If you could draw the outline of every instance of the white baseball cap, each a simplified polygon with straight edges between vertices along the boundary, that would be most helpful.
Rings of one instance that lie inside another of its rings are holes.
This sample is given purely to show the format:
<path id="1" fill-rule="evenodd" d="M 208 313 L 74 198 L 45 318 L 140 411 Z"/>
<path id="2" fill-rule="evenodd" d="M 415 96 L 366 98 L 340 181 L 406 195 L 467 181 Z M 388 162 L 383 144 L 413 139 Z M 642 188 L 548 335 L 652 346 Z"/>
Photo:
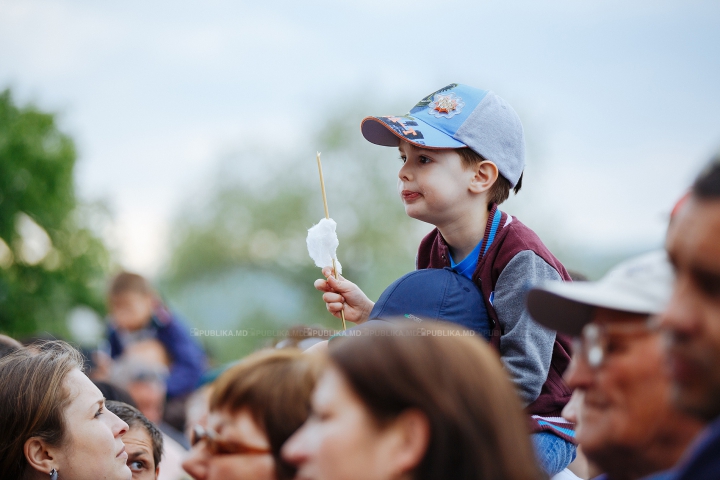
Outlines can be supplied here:
<path id="1" fill-rule="evenodd" d="M 527 308 L 533 319 L 544 326 L 557 331 L 575 336 L 579 336 L 584 326 L 591 321 L 594 309 L 599 307 L 633 313 L 652 315 L 662 313 L 670 298 L 675 274 L 664 250 L 658 250 L 624 261 L 612 269 L 598 282 L 572 282 L 552 281 L 546 282 L 530 290 L 526 299 Z"/>

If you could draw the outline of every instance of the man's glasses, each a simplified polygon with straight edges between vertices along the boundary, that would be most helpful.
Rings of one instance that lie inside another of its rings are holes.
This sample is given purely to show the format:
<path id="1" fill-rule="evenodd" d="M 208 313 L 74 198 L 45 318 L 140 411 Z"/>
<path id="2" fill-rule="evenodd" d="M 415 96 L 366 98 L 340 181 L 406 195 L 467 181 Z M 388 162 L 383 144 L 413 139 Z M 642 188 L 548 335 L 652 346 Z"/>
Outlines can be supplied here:
<path id="1" fill-rule="evenodd" d="M 583 327 L 581 335 L 573 339 L 573 352 L 578 355 L 583 357 L 590 367 L 597 369 L 602 365 L 607 356 L 608 350 L 612 343 L 620 337 L 624 339 L 628 337 L 653 333 L 658 331 L 658 326 L 657 317 L 653 316 L 649 316 L 647 320 L 642 322 L 614 323 L 599 324 L 589 323 Z"/>
<path id="2" fill-rule="evenodd" d="M 263 448 L 246 445 L 238 442 L 220 440 L 217 433 L 214 430 L 206 429 L 199 425 L 193 427 L 191 438 L 191 445 L 194 446 L 201 441 L 205 441 L 207 447 L 211 454 L 215 455 L 234 454 L 258 455 L 271 453 L 270 448 Z"/>

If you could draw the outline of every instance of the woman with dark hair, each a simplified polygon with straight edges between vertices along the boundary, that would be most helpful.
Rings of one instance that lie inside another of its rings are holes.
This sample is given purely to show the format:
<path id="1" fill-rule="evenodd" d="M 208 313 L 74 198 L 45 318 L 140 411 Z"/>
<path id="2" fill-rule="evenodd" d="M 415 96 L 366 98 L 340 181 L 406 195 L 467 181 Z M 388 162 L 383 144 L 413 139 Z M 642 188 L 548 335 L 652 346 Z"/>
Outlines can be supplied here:
<path id="1" fill-rule="evenodd" d="M 103 396 L 97 388 L 82 372 L 82 355 L 64 341 L 48 341 L 13 352 L 0 360 L 0 479 L 16 479 L 129 480 L 132 474 L 126 464 L 127 454 L 121 438 L 128 429 L 127 424 L 105 409 Z"/>
<path id="2" fill-rule="evenodd" d="M 295 468 L 281 458 L 280 451 L 283 444 L 307 419 L 310 409 L 310 399 L 319 371 L 319 365 L 314 357 L 293 349 L 260 351 L 249 356 L 223 373 L 213 384 L 206 427 L 195 425 L 192 451 L 182 467 L 196 480 L 289 480 L 295 477 Z"/>
<path id="3" fill-rule="evenodd" d="M 544 477 L 537 465 L 518 398 L 496 354 L 479 338 L 461 336 L 463 332 L 444 325 L 423 322 L 421 329 L 415 324 L 402 323 L 362 330 L 363 335 L 333 339 L 329 345 L 329 361 L 313 395 L 311 416 L 302 428 L 288 441 L 283 450 L 284 459 L 298 466 L 298 479 L 309 480 L 397 480 L 401 479 L 422 480 L 534 480 Z"/>

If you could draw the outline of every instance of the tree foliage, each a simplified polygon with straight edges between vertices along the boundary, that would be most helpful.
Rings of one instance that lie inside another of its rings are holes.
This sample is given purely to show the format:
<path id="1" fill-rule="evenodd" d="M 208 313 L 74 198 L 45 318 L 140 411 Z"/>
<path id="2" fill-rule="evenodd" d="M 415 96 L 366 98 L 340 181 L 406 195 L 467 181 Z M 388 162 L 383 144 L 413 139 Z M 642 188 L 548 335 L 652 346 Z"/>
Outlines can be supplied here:
<path id="1" fill-rule="evenodd" d="M 77 159 L 73 140 L 58 129 L 54 115 L 42 112 L 31 106 L 21 107 L 15 106 L 10 90 L 0 92 L 0 329 L 11 335 L 19 337 L 33 334 L 40 330 L 48 330 L 58 334 L 64 334 L 66 314 L 76 305 L 85 305 L 98 310 L 102 310 L 102 298 L 99 287 L 109 266 L 109 255 L 101 240 L 83 222 L 82 205 L 78 204 L 74 191 L 73 170 Z"/>

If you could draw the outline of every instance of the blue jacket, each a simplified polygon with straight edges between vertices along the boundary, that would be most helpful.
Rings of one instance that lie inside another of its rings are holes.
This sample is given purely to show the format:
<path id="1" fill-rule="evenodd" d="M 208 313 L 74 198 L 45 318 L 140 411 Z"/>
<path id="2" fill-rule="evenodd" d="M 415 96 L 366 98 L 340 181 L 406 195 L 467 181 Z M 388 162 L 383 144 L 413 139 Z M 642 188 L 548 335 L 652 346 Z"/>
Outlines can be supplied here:
<path id="1" fill-rule="evenodd" d="M 156 311 L 146 329 L 146 338 L 155 338 L 165 347 L 171 359 L 170 371 L 167 383 L 167 398 L 177 397 L 192 392 L 196 387 L 200 378 L 205 370 L 206 360 L 204 352 L 199 344 L 191 337 L 188 329 L 170 312 L 164 308 L 160 307 Z M 112 359 L 121 356 L 124 348 L 117 330 L 111 322 L 108 333 L 108 339 L 110 346 L 110 352 Z"/>
<path id="2" fill-rule="evenodd" d="M 702 433 L 682 462 L 676 468 L 674 474 L 669 477 L 672 480 L 715 480 L 720 479 L 720 416 L 710 424 Z"/>

